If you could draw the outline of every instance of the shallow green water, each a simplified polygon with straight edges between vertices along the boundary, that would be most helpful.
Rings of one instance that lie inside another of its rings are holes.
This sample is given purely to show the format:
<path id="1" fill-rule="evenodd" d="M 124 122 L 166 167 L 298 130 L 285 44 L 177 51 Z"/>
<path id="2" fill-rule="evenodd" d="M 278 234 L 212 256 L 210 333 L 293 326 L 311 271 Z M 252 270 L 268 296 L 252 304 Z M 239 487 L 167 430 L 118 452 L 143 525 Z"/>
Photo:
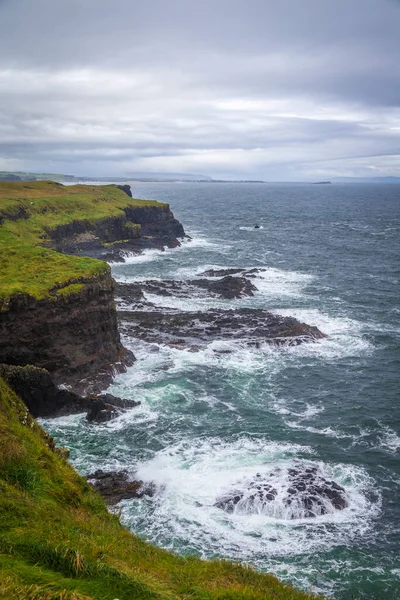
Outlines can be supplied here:
<path id="1" fill-rule="evenodd" d="M 189 278 L 211 266 L 266 267 L 265 273 L 254 282 L 259 289 L 254 298 L 226 303 L 194 298 L 190 301 L 151 297 L 159 305 L 177 306 L 184 310 L 217 305 L 265 307 L 317 326 L 330 337 L 318 343 L 286 349 L 252 348 L 224 341 L 231 354 L 215 354 L 216 343 L 197 353 L 159 346 L 159 352 L 150 352 L 147 344 L 131 339 L 123 340 L 139 358 L 133 367 L 115 381 L 111 391 L 118 395 L 142 400 L 142 406 L 103 426 L 89 426 L 82 415 L 46 420 L 45 425 L 61 444 L 70 446 L 73 463 L 85 474 L 97 468 L 125 468 L 160 486 L 155 498 L 122 503 L 123 520 L 139 535 L 164 547 L 208 557 L 221 556 L 248 562 L 306 589 L 313 588 L 339 599 L 362 598 L 400 598 L 399 487 L 400 414 L 399 405 L 400 344 L 399 304 L 400 252 L 400 186 L 381 185 L 133 184 L 134 196 L 168 201 L 193 240 L 179 249 L 149 253 L 113 267 L 114 276 L 122 282 L 146 278 Z M 220 493 L 259 473 L 272 477 L 279 465 L 282 479 L 274 484 L 283 486 L 286 470 L 299 460 L 316 465 L 345 488 L 350 502 L 345 510 L 311 519 L 286 519 L 279 505 L 274 514 L 227 514 L 212 505 Z"/>

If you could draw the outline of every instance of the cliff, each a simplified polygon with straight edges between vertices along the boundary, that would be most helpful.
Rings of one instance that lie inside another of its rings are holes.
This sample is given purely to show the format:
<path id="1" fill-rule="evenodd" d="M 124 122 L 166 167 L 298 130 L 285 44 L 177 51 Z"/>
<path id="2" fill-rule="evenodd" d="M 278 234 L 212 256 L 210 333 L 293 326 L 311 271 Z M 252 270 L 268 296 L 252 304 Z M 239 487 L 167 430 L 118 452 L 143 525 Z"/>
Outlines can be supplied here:
<path id="1" fill-rule="evenodd" d="M 51 372 L 56 383 L 70 383 L 75 389 L 84 387 L 83 379 L 95 375 L 100 387 L 107 383 L 114 370 L 122 370 L 124 364 L 133 358 L 122 346 L 119 335 L 113 294 L 114 284 L 109 267 L 101 273 L 90 278 L 79 278 L 79 282 L 63 288 L 51 297 L 41 299 L 37 299 L 28 294 L 15 294 L 9 299 L 7 310 L 0 314 L 0 362 L 18 365 L 34 364 Z"/>
<path id="2" fill-rule="evenodd" d="M 110 514 L 102 500 L 86 481 L 66 462 L 64 449 L 57 449 L 53 441 L 29 414 L 25 405 L 0 378 L 0 599 L 7 600 L 181 600 L 301 600 L 316 598 L 281 583 L 274 576 L 258 573 L 248 568 L 225 561 L 203 561 L 194 557 L 180 557 L 150 545 L 133 535 L 120 524 L 118 516 Z"/>
<path id="3" fill-rule="evenodd" d="M 81 389 L 85 386 L 94 391 L 109 382 L 112 374 L 132 362 L 134 356 L 123 348 L 119 337 L 113 293 L 114 285 L 108 264 L 87 256 L 118 259 L 122 250 L 140 251 L 143 247 L 161 247 L 180 244 L 177 238 L 185 235 L 182 225 L 175 219 L 167 204 L 132 199 L 129 186 L 63 186 L 53 181 L 25 183 L 0 183 L 0 362 L 18 365 L 32 364 L 49 370 L 57 383 L 67 383 Z"/>

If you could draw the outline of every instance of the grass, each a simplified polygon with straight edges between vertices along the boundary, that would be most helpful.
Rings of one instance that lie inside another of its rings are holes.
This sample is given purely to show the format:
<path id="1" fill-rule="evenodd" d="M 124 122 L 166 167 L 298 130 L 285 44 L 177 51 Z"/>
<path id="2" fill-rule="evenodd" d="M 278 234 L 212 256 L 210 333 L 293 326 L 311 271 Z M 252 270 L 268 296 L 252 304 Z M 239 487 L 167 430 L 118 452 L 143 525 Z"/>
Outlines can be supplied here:
<path id="1" fill-rule="evenodd" d="M 63 288 L 68 288 L 71 294 L 77 291 L 73 284 L 81 284 L 107 270 L 108 266 L 103 262 L 88 258 L 63 255 L 51 249 L 52 233 L 57 227 L 79 222 L 88 229 L 112 217 L 125 217 L 124 208 L 131 207 L 156 206 L 161 208 L 168 205 L 155 202 L 131 199 L 115 185 L 98 186 L 76 185 L 67 187 L 52 181 L 37 181 L 33 182 L 0 182 L 0 309 L 6 310 L 11 297 L 16 294 L 27 294 L 37 299 L 45 298 Z M 127 238 L 138 234 L 139 225 L 126 223 Z"/>
<path id="2" fill-rule="evenodd" d="M 110 514 L 102 500 L 54 448 L 50 438 L 29 414 L 25 406 L 0 378 L 0 600 L 267 600 L 305 600 L 312 597 L 278 581 L 274 576 L 258 573 L 244 566 L 224 561 L 202 561 L 198 558 L 180 557 L 146 543 L 126 530 L 120 523 L 118 517 Z"/>

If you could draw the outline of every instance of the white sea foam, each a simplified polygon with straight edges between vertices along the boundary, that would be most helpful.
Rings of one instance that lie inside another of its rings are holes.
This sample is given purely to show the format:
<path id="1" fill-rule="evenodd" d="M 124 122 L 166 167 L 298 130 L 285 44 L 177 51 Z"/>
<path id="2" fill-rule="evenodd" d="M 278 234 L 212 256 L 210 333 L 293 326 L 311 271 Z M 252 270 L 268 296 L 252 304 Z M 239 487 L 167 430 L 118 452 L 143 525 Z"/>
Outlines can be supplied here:
<path id="1" fill-rule="evenodd" d="M 200 439 L 181 442 L 160 452 L 153 459 L 139 466 L 138 476 L 145 481 L 154 481 L 159 487 L 160 491 L 149 508 L 143 507 L 139 517 L 143 524 L 144 513 L 149 510 L 146 533 L 163 545 L 174 547 L 174 543 L 188 544 L 190 548 L 208 556 L 222 555 L 261 564 L 269 554 L 289 555 L 306 553 L 344 543 L 370 530 L 370 519 L 380 511 L 380 500 L 370 501 L 364 492 L 375 485 L 363 469 L 350 465 L 328 465 L 314 459 L 312 450 L 308 447 L 273 442 L 264 438 L 252 439 L 242 436 L 233 441 L 225 442 L 219 439 Z M 331 511 L 314 519 L 289 518 L 285 508 L 279 501 L 268 510 L 260 513 L 243 514 L 239 511 L 229 514 L 214 506 L 216 500 L 228 490 L 240 488 L 258 473 L 265 479 L 271 480 L 278 491 L 287 486 L 287 469 L 297 466 L 299 457 L 310 466 L 316 466 L 326 479 L 336 481 L 345 488 L 349 506 L 341 511 Z M 126 502 L 123 508 L 123 516 L 126 523 L 136 528 L 137 511 L 132 507 L 132 503 Z"/>
<path id="2" fill-rule="evenodd" d="M 379 445 L 380 449 L 392 454 L 396 454 L 400 449 L 400 436 L 392 429 L 389 426 L 381 425 L 382 429 L 382 433 L 378 437 Z"/>
<path id="3" fill-rule="evenodd" d="M 253 280 L 255 285 L 262 294 L 275 297 L 298 297 L 302 296 L 306 287 L 314 278 L 313 274 L 308 274 L 295 271 L 290 271 L 269 267 L 259 267 L 262 271 L 258 272 Z"/>
<path id="4" fill-rule="evenodd" d="M 258 290 L 255 294 L 255 298 L 249 297 L 231 300 L 224 300 L 216 298 L 202 297 L 201 290 L 191 298 L 180 298 L 172 296 L 167 297 L 155 294 L 145 293 L 147 300 L 158 306 L 186 311 L 203 311 L 213 308 L 222 308 L 226 309 L 244 306 L 259 305 L 259 299 L 267 299 L 269 303 L 278 299 L 299 298 L 304 296 L 304 291 L 308 284 L 314 279 L 313 275 L 267 267 L 259 266 L 260 271 L 252 278 L 252 282 Z M 206 277 L 202 274 L 211 269 L 218 270 L 232 268 L 213 264 L 204 264 L 200 267 L 183 267 L 174 272 L 175 278 L 186 280 L 200 277 Z M 116 272 L 117 281 L 125 282 L 132 281 L 139 282 L 144 280 L 143 276 L 128 275 L 119 276 Z M 221 279 L 216 277 L 207 277 L 212 281 Z"/>
<path id="5" fill-rule="evenodd" d="M 295 308 L 291 309 L 283 308 L 278 308 L 272 312 L 285 316 L 292 316 L 300 321 L 317 327 L 328 336 L 314 344 L 303 344 L 289 349 L 293 355 L 321 357 L 320 358 L 327 360 L 334 360 L 340 357 L 364 355 L 373 351 L 375 346 L 367 339 L 363 337 L 364 325 L 356 320 L 343 316 L 333 316 L 322 312 L 317 309 L 301 308 Z"/>
<path id="6" fill-rule="evenodd" d="M 248 231 L 252 231 L 256 232 L 264 229 L 264 227 L 262 225 L 257 227 L 253 226 L 240 226 L 239 229 L 241 230 Z"/>
<path id="7" fill-rule="evenodd" d="M 201 235 L 197 235 L 191 238 L 184 238 L 180 240 L 180 245 L 175 248 L 168 248 L 166 245 L 162 250 L 158 249 L 145 249 L 140 253 L 129 251 L 122 251 L 121 255 L 124 260 L 124 263 L 116 262 L 110 262 L 114 270 L 118 270 L 118 267 L 125 264 L 136 264 L 145 263 L 162 260 L 168 257 L 175 256 L 181 252 L 188 252 L 200 248 L 217 250 L 223 253 L 227 252 L 232 246 L 222 241 L 214 241 Z"/>

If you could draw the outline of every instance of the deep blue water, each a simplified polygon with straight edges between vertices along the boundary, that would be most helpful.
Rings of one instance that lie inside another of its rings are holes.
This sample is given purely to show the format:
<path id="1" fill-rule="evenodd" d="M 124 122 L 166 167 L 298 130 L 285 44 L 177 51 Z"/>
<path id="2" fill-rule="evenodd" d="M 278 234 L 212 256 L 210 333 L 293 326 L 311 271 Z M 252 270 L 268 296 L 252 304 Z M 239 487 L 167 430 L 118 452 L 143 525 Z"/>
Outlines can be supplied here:
<path id="1" fill-rule="evenodd" d="M 121 505 L 123 519 L 137 534 L 165 548 L 206 557 L 222 556 L 247 562 L 262 570 L 270 571 L 302 588 L 320 591 L 341 600 L 353 598 L 400 599 L 399 473 L 400 429 L 399 392 L 400 366 L 400 185 L 192 184 L 132 184 L 133 196 L 167 201 L 194 240 L 175 250 L 153 251 L 112 268 L 117 279 L 127 281 L 148 278 L 189 278 L 211 266 L 264 267 L 267 271 L 254 282 L 259 289 L 254 298 L 225 303 L 195 298 L 191 301 L 151 297 L 153 302 L 189 309 L 211 306 L 255 306 L 294 316 L 321 329 L 330 337 L 317 343 L 285 349 L 252 348 L 236 343 L 223 342 L 233 351 L 229 354 L 215 354 L 216 342 L 198 353 L 159 346 L 159 352 L 150 352 L 147 344 L 131 339 L 124 340 L 139 358 L 126 374 L 119 376 L 111 389 L 115 394 L 142 400 L 142 406 L 103 426 L 87 425 L 82 415 L 45 421 L 45 425 L 62 445 L 69 445 L 74 464 L 85 474 L 99 467 L 126 468 L 161 487 L 154 499 L 127 501 Z M 282 473 L 299 459 L 314 464 L 344 487 L 350 500 L 347 509 L 313 519 L 285 519 L 281 513 L 256 515 L 228 514 L 212 506 L 219 493 L 258 473 L 272 474 L 279 465 Z"/>

